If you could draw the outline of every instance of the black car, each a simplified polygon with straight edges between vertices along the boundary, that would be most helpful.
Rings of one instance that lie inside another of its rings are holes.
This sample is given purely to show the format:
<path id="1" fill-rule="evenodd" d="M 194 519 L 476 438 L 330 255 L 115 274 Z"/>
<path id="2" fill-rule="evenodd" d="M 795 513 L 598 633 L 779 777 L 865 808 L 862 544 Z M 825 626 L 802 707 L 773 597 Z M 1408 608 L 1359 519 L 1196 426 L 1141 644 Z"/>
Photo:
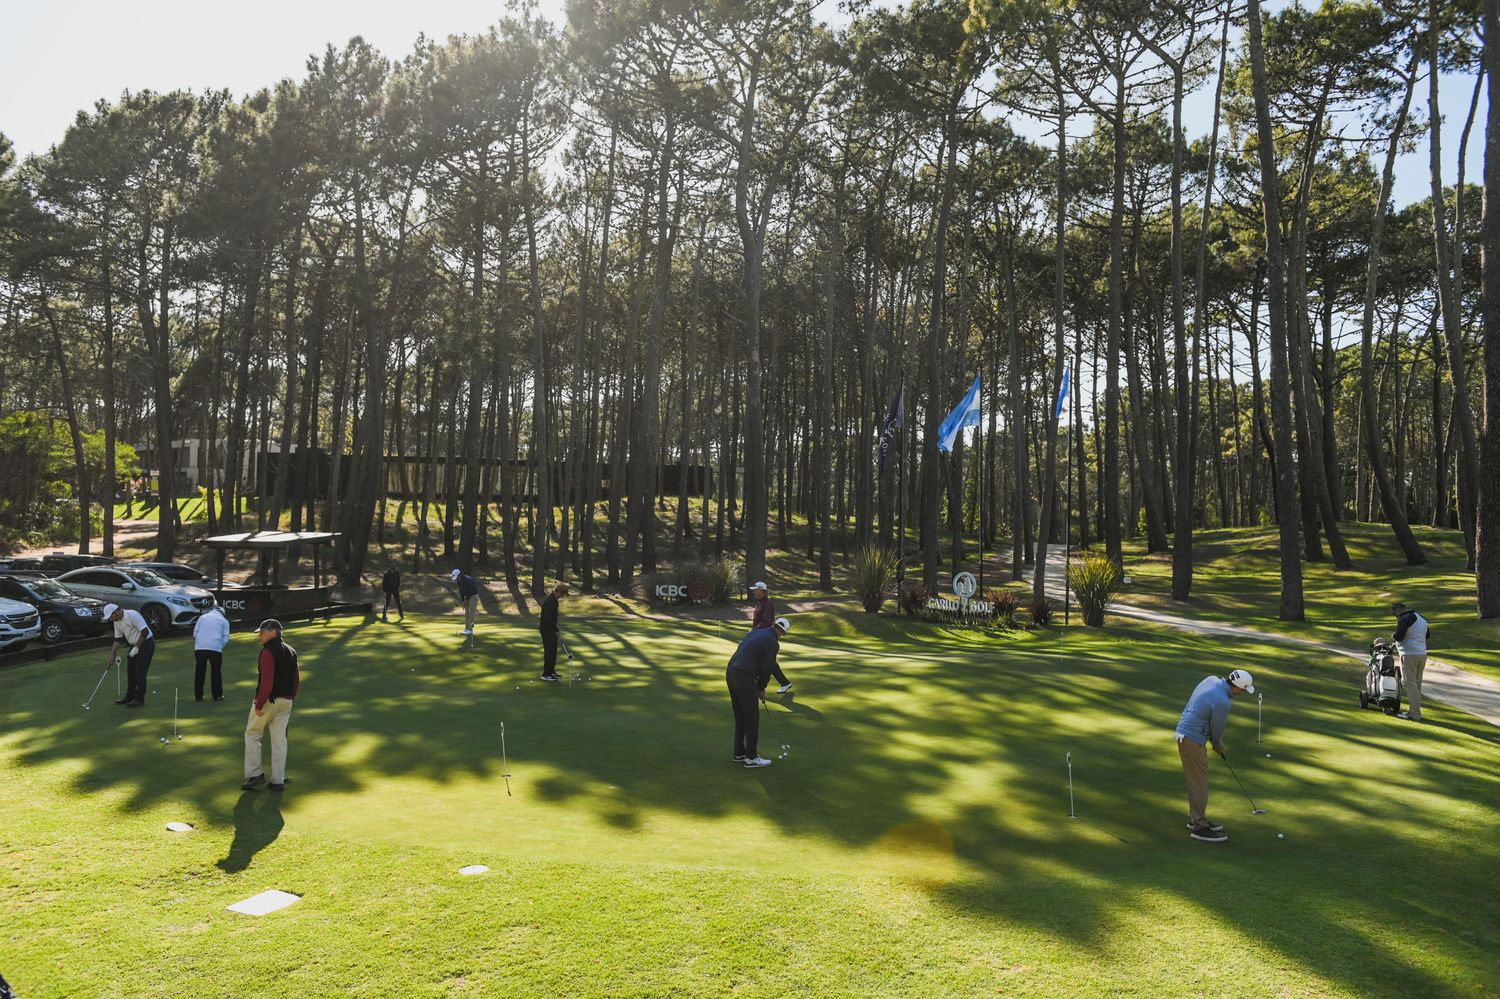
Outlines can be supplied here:
<path id="1" fill-rule="evenodd" d="M 69 554 L 54 552 L 41 558 L 40 570 L 49 575 L 57 575 L 78 569 L 112 565 L 116 564 L 118 560 L 112 556 L 95 555 Z"/>
<path id="2" fill-rule="evenodd" d="M 34 557 L 14 557 L 0 560 L 0 572 L 12 572 L 43 573 L 42 559 Z"/>
<path id="3" fill-rule="evenodd" d="M 188 565 L 170 562 L 131 562 L 124 565 L 128 567 L 148 569 L 176 583 L 184 583 L 197 586 L 212 586 L 216 583 L 215 579 Z"/>
<path id="4" fill-rule="evenodd" d="M 62 584 L 50 578 L 28 576 L 0 575 L 0 597 L 21 601 L 36 607 L 41 616 L 41 638 L 45 643 L 54 644 L 70 636 L 97 636 L 105 631 L 106 625 L 102 617 L 103 601 L 75 594 Z"/>

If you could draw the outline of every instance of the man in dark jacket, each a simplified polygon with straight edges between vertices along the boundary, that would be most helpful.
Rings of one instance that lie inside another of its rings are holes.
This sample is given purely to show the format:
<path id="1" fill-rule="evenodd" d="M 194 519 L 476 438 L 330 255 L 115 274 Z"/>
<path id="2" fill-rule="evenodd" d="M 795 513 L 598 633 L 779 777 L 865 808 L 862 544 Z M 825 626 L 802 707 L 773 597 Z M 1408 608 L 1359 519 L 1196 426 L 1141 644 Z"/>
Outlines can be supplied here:
<path id="1" fill-rule="evenodd" d="M 473 577 L 456 568 L 452 570 L 451 577 L 458 589 L 459 602 L 465 608 L 465 627 L 462 634 L 468 636 L 473 634 L 477 609 L 478 587 Z"/>
<path id="2" fill-rule="evenodd" d="M 383 576 L 381 583 L 384 599 L 384 604 L 381 615 L 382 622 L 388 622 L 387 614 L 393 600 L 397 608 L 400 621 L 404 621 L 404 611 L 401 598 L 401 576 L 395 565 L 391 564 Z"/>
<path id="3" fill-rule="evenodd" d="M 539 628 L 544 646 L 544 664 L 540 679 L 550 682 L 558 682 L 560 678 L 556 671 L 556 663 L 559 638 L 559 600 L 569 594 L 569 587 L 565 584 L 559 584 L 551 592 L 541 605 Z"/>
<path id="4" fill-rule="evenodd" d="M 294 701 L 300 688 L 300 672 L 297 652 L 282 640 L 282 624 L 274 619 L 267 619 L 259 626 L 259 638 L 262 644 L 258 665 L 259 680 L 255 699 L 245 732 L 245 753 L 243 790 L 252 790 L 267 784 L 262 765 L 262 735 L 268 727 L 271 733 L 272 769 L 269 789 L 280 792 L 286 782 L 287 738 L 286 734 Z"/>
<path id="5" fill-rule="evenodd" d="M 751 590 L 755 603 L 752 621 L 752 630 L 772 628 L 776 619 L 774 605 L 769 597 L 767 584 L 763 582 L 756 582 Z M 773 666 L 773 675 L 780 685 L 777 693 L 784 694 L 791 690 L 792 684 L 778 666 Z"/>
<path id="6" fill-rule="evenodd" d="M 764 701 L 764 691 L 775 668 L 780 639 L 789 631 L 789 621 L 784 617 L 776 620 L 770 629 L 752 629 L 739 644 L 726 669 L 726 682 L 730 693 L 735 722 L 735 731 L 733 760 L 749 768 L 769 767 L 773 761 L 758 756 L 759 701 Z"/>

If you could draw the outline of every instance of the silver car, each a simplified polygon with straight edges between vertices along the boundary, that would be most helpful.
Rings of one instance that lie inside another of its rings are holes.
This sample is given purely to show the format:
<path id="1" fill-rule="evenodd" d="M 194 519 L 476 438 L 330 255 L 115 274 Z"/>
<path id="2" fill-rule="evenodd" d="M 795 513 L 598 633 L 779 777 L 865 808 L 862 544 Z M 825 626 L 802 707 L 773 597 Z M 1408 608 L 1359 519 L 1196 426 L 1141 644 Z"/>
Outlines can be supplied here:
<path id="1" fill-rule="evenodd" d="M 56 578 L 77 594 L 107 601 L 125 608 L 138 610 L 146 620 L 153 633 L 161 635 L 171 626 L 189 626 L 214 602 L 213 594 L 199 587 L 176 584 L 149 569 L 129 567 L 95 567 L 74 570 Z"/>
<path id="2" fill-rule="evenodd" d="M 27 642 L 39 638 L 41 634 L 41 620 L 37 609 L 29 604 L 10 599 L 0 598 L 0 651 L 16 651 L 24 647 Z"/>

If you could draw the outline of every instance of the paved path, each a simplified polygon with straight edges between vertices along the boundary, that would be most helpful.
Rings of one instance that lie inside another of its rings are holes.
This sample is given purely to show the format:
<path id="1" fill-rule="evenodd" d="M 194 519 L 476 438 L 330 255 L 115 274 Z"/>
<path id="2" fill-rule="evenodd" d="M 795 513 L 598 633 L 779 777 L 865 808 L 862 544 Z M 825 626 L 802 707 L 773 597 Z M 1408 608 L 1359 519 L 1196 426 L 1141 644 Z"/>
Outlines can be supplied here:
<path id="1" fill-rule="evenodd" d="M 1423 699 L 1437 700 L 1500 727 L 1500 683 L 1430 658 L 1426 668 L 1422 685 Z M 1200 634 L 1276 643 L 1318 650 L 1348 657 L 1362 663 L 1367 661 L 1367 653 L 1324 643 L 1315 639 L 1275 634 L 1234 624 L 1204 621 L 1170 613 L 1114 602 L 1106 608 L 1110 614 L 1163 625 Z M 1049 546 L 1047 581 L 1047 593 L 1053 599 L 1062 600 L 1064 580 L 1062 566 L 1065 553 L 1062 546 Z"/>

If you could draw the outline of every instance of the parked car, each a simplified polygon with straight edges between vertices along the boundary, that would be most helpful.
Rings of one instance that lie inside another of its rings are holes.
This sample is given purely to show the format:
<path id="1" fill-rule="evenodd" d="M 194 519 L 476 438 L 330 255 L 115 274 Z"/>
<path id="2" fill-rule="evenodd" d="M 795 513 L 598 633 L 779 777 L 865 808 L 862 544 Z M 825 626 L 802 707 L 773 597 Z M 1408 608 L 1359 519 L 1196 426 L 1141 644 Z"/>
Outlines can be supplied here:
<path id="1" fill-rule="evenodd" d="M 171 562 L 125 562 L 122 567 L 141 568 L 150 570 L 176 583 L 207 587 L 213 585 L 216 580 L 197 569 L 184 564 Z"/>
<path id="2" fill-rule="evenodd" d="M 0 561 L 0 570 L 10 573 L 17 572 L 42 573 L 42 559 L 33 557 L 15 557 Z"/>
<path id="3" fill-rule="evenodd" d="M 202 612 L 212 605 L 214 598 L 206 589 L 176 584 L 149 569 L 119 566 L 105 567 L 77 569 L 58 577 L 58 581 L 77 594 L 110 602 L 141 613 L 154 633 L 164 634 L 169 627 L 191 625 Z"/>
<path id="4" fill-rule="evenodd" d="M 112 556 L 73 554 L 54 552 L 41 558 L 40 567 L 43 572 L 53 575 L 57 575 L 80 568 L 114 565 L 118 560 Z"/>
<path id="5" fill-rule="evenodd" d="M 19 651 L 30 641 L 39 637 L 41 633 L 41 625 L 40 616 L 36 608 L 27 603 L 0 597 L 0 651 Z"/>
<path id="6" fill-rule="evenodd" d="M 29 604 L 37 609 L 41 618 L 41 640 L 49 644 L 55 644 L 70 636 L 93 637 L 103 633 L 106 626 L 102 618 L 103 601 L 75 594 L 64 585 L 51 578 L 28 576 L 0 575 L 0 597 Z"/>

